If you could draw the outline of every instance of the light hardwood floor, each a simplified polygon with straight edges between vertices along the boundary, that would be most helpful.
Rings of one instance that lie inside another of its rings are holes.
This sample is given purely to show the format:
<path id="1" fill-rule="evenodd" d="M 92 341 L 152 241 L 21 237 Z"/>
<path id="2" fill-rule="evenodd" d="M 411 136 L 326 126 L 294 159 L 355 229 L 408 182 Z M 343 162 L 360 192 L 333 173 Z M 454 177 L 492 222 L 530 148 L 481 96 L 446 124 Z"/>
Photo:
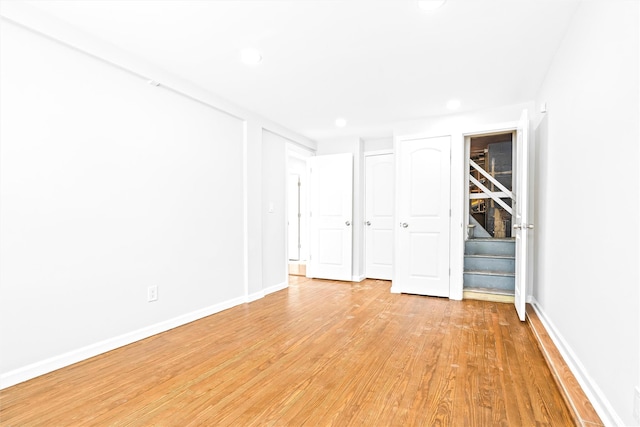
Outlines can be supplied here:
<path id="1" fill-rule="evenodd" d="M 513 305 L 482 301 L 451 301 L 440 298 L 390 294 L 390 282 L 369 280 L 357 284 L 291 277 L 291 287 L 249 304 L 245 304 L 1 391 L 0 396 L 0 425 L 5 426 L 171 426 L 356 425 L 379 426 L 571 426 L 570 416 L 527 324 L 518 321 Z"/>

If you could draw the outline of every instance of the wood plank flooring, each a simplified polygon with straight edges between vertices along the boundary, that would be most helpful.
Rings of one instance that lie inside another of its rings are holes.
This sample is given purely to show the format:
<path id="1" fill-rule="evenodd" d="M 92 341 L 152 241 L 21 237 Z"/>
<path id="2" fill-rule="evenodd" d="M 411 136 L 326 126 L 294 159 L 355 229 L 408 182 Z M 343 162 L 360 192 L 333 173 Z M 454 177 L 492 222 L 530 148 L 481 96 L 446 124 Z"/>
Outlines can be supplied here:
<path id="1" fill-rule="evenodd" d="M 367 280 L 359 284 L 291 277 L 291 287 L 249 304 L 245 304 L 1 391 L 0 396 L 0 426 L 303 426 L 348 425 L 387 426 L 570 426 L 572 420 L 528 325 L 519 321 L 512 305 L 483 301 L 460 301 L 389 293 L 390 282 Z"/>

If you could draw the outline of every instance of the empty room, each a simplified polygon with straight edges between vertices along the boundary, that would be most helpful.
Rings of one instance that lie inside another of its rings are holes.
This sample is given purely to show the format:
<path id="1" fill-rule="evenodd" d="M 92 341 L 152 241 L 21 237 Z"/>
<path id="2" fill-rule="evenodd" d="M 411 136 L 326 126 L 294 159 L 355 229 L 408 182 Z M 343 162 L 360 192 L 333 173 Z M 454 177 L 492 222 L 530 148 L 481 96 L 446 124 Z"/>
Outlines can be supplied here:
<path id="1" fill-rule="evenodd" d="M 640 426 L 640 2 L 635 0 L 0 0 L 0 426 L 261 426 L 265 425 L 476 426 Z"/>

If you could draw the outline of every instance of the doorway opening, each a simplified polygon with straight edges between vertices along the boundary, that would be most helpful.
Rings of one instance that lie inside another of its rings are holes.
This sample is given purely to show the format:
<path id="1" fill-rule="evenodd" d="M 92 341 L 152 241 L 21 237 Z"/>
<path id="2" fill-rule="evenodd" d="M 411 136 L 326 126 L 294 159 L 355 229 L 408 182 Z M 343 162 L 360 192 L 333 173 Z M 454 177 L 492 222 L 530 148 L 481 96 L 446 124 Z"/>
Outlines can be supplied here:
<path id="1" fill-rule="evenodd" d="M 511 238 L 513 177 L 514 152 L 513 147 L 513 132 L 497 134 L 469 137 L 469 194 L 468 207 L 469 215 L 468 238 Z"/>
<path id="2" fill-rule="evenodd" d="M 510 302 L 514 301 L 515 277 L 515 242 L 513 231 L 514 181 L 515 150 L 514 143 L 516 135 L 514 131 L 468 136 L 466 140 L 468 187 L 466 204 L 467 216 L 467 231 L 465 243 L 463 289 L 464 298 Z"/>
<path id="3" fill-rule="evenodd" d="M 306 266 L 308 258 L 308 236 L 307 199 L 308 185 L 307 160 L 311 155 L 311 153 L 305 152 L 295 147 L 290 146 L 288 150 L 287 161 L 287 252 L 288 274 L 296 276 L 306 276 Z"/>

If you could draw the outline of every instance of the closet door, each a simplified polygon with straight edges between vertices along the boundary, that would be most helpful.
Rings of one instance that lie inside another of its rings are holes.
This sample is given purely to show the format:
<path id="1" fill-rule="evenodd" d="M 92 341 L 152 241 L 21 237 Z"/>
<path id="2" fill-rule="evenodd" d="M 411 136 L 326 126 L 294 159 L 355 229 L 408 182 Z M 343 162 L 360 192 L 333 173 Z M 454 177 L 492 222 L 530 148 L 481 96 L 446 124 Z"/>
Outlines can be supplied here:
<path id="1" fill-rule="evenodd" d="M 392 287 L 392 292 L 448 297 L 450 277 L 449 271 L 450 173 L 450 136 L 445 137 L 429 138 L 400 139 L 396 144 L 397 210 L 396 221 L 395 258 L 394 262 L 395 272 Z"/>
<path id="2" fill-rule="evenodd" d="M 307 277 L 348 281 L 352 281 L 352 244 L 353 236 L 352 217 L 353 195 L 353 154 L 337 154 L 313 157 L 308 160 L 308 166 L 310 182 L 310 256 L 307 272 Z"/>
<path id="3" fill-rule="evenodd" d="M 392 280 L 393 253 L 394 193 L 394 154 L 388 154 L 373 155 L 365 157 L 365 273 L 367 278 Z"/>

